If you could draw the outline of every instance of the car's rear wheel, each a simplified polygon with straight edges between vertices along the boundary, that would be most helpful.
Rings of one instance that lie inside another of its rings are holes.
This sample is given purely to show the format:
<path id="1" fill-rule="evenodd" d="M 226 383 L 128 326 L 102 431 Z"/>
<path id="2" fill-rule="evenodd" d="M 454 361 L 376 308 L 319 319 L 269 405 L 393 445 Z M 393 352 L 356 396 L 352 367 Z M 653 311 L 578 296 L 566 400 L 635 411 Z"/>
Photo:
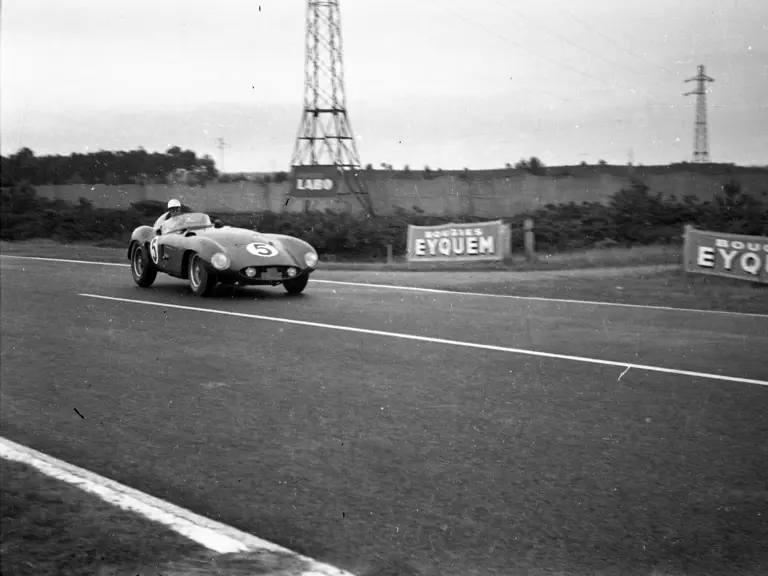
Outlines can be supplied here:
<path id="1" fill-rule="evenodd" d="M 300 294 L 304 290 L 308 283 L 309 275 L 305 273 L 305 275 L 299 277 L 284 281 L 283 285 L 286 291 L 290 294 Z"/>
<path id="2" fill-rule="evenodd" d="M 211 293 L 217 282 L 216 276 L 208 273 L 205 267 L 203 261 L 198 254 L 194 253 L 190 255 L 189 270 L 189 284 L 192 291 L 196 296 L 206 296 Z"/>
<path id="3" fill-rule="evenodd" d="M 142 246 L 138 245 L 134 249 L 131 260 L 131 267 L 133 279 L 138 286 L 146 288 L 151 286 L 154 282 L 157 276 L 158 270 L 148 256 L 148 254 Z"/>

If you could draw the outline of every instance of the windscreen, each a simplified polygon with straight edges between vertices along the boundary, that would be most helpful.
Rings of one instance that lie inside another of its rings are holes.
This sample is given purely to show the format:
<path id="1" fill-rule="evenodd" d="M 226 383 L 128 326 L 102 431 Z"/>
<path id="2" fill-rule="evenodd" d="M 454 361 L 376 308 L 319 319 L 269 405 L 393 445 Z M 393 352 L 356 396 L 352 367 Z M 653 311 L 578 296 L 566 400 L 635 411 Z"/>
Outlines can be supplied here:
<path id="1" fill-rule="evenodd" d="M 173 217 L 166 221 L 163 226 L 163 232 L 164 234 L 182 229 L 211 226 L 212 223 L 208 215 L 203 213 L 188 213 Z"/>

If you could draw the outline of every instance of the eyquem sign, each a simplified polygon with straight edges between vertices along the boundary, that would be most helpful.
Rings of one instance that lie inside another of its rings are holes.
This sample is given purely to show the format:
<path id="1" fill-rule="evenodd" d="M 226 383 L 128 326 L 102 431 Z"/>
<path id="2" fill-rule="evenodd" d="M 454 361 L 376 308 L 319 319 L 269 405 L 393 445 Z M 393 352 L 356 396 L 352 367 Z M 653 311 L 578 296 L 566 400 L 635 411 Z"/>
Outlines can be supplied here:
<path id="1" fill-rule="evenodd" d="M 510 251 L 510 226 L 499 220 L 490 222 L 468 223 L 452 223 L 435 226 L 408 226 L 407 237 L 407 261 L 412 262 L 447 262 L 492 261 L 502 260 Z"/>
<path id="2" fill-rule="evenodd" d="M 768 283 L 768 237 L 760 236 L 750 236 L 699 230 L 687 225 L 684 236 L 683 263 L 685 272 L 727 277 L 761 283 Z"/>

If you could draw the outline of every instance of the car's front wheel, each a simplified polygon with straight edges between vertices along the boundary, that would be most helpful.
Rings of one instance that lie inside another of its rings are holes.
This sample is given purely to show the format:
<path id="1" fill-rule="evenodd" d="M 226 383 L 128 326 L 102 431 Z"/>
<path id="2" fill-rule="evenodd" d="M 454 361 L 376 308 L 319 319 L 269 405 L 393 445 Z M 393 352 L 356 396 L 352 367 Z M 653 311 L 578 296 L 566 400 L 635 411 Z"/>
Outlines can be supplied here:
<path id="1" fill-rule="evenodd" d="M 304 290 L 308 283 L 309 277 L 309 273 L 299 277 L 284 281 L 283 284 L 284 287 L 289 294 L 300 294 Z"/>
<path id="2" fill-rule="evenodd" d="M 192 291 L 196 296 L 206 296 L 211 293 L 217 282 L 216 277 L 208 272 L 205 267 L 203 261 L 198 254 L 194 253 L 190 255 L 189 270 L 189 284 Z"/>
<path id="3" fill-rule="evenodd" d="M 138 286 L 145 288 L 150 287 L 154 282 L 159 271 L 149 257 L 143 246 L 137 245 L 133 252 L 131 260 L 131 268 L 134 281 Z"/>

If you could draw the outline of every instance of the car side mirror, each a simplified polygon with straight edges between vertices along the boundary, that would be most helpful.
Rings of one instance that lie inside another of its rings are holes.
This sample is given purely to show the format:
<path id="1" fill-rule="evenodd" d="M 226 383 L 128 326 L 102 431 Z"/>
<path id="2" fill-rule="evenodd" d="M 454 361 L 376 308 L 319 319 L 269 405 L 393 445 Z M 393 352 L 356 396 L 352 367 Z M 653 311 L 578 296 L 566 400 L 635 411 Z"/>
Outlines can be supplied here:
<path id="1" fill-rule="evenodd" d="M 217 228 L 221 228 L 224 226 L 223 222 L 219 219 L 215 219 L 214 222 L 214 227 Z"/>

